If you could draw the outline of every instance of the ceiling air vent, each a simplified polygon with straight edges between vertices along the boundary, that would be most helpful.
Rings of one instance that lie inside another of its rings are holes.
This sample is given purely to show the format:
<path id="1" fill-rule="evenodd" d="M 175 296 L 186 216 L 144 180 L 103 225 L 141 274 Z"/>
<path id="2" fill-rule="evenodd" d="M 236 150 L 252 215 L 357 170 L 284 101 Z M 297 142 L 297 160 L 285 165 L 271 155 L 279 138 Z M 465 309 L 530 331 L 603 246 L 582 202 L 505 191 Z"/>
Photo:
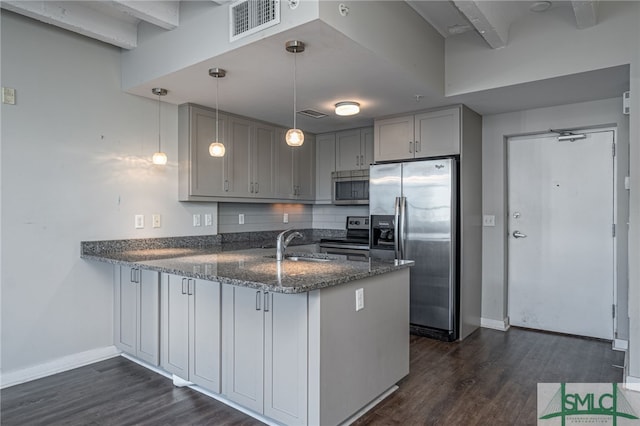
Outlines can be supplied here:
<path id="1" fill-rule="evenodd" d="M 280 23 L 280 4 L 279 0 L 240 0 L 234 2 L 229 6 L 230 20 L 230 42 L 234 41 Z"/>
<path id="2" fill-rule="evenodd" d="M 298 111 L 298 114 L 317 119 L 323 118 L 327 116 L 328 115 L 314 110 L 308 109 L 304 110 Z"/>

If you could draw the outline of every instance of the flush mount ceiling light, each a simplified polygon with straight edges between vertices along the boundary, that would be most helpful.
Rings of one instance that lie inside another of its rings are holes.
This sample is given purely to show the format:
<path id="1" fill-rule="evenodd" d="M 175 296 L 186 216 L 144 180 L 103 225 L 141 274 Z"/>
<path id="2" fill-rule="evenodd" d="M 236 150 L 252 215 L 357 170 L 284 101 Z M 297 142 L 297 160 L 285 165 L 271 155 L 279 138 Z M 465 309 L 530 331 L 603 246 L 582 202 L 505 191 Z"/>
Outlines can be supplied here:
<path id="1" fill-rule="evenodd" d="M 551 1 L 537 1 L 535 2 L 534 2 L 530 5 L 529 10 L 533 12 L 543 12 L 549 9 L 552 5 Z"/>
<path id="2" fill-rule="evenodd" d="M 294 54 L 293 90 L 293 128 L 288 130 L 285 137 L 286 143 L 290 146 L 301 146 L 304 142 L 304 133 L 296 127 L 296 54 L 299 53 L 304 52 L 305 48 L 305 44 L 302 42 L 297 40 L 287 41 L 285 45 L 286 51 Z"/>
<path id="3" fill-rule="evenodd" d="M 219 135 L 219 128 L 218 105 L 218 93 L 219 95 L 218 79 L 226 77 L 226 70 L 219 68 L 212 68 L 208 70 L 210 76 L 216 78 L 216 131 L 215 140 L 210 144 L 209 148 L 209 152 L 212 157 L 223 157 L 225 153 L 225 148 L 224 144 L 220 142 Z"/>
<path id="4" fill-rule="evenodd" d="M 163 88 L 153 88 L 152 91 L 153 94 L 158 96 L 158 152 L 154 153 L 152 159 L 153 164 L 160 165 L 165 165 L 167 162 L 167 156 L 161 149 L 161 104 L 160 97 L 167 95 L 168 91 Z"/>
<path id="5" fill-rule="evenodd" d="M 360 105 L 358 102 L 350 101 L 342 101 L 344 102 L 339 102 L 335 104 L 335 113 L 340 116 L 349 116 L 357 114 L 360 112 Z"/>

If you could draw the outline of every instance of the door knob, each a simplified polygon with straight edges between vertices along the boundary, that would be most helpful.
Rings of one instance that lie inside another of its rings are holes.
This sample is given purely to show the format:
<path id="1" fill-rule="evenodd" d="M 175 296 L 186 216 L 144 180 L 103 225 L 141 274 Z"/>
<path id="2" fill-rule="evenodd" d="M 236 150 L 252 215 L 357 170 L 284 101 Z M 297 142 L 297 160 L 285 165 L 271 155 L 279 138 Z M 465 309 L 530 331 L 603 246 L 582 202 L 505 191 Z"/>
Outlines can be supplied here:
<path id="1" fill-rule="evenodd" d="M 514 231 L 512 235 L 513 235 L 514 238 L 526 238 L 527 236 L 526 234 L 522 233 L 521 232 L 516 230 L 517 231 Z"/>

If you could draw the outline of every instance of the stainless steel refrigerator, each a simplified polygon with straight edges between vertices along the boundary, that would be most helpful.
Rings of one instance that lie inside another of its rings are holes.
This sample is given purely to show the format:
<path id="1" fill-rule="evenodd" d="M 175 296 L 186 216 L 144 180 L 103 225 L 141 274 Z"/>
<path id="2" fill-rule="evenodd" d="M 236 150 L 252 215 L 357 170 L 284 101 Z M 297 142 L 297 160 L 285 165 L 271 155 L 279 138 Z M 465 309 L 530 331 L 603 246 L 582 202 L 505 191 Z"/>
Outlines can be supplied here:
<path id="1" fill-rule="evenodd" d="M 405 259 L 414 260 L 416 265 L 410 268 L 410 321 L 412 333 L 450 341 L 458 339 L 459 331 L 458 301 L 457 232 L 458 224 L 457 205 L 457 158 L 452 158 L 372 165 L 370 169 L 370 245 L 371 257 Z"/>

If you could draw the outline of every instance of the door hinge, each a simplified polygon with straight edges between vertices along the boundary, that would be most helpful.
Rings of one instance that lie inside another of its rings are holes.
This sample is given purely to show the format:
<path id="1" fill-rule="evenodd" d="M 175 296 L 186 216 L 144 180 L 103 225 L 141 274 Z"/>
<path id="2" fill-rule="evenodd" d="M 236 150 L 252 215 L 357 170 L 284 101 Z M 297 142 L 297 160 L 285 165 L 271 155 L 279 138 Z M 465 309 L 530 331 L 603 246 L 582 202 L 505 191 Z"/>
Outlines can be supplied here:
<path id="1" fill-rule="evenodd" d="M 612 224 L 612 237 L 615 237 L 616 235 L 616 225 L 614 224 Z"/>
<path id="2" fill-rule="evenodd" d="M 615 318 L 616 308 L 615 304 L 612 304 L 612 318 Z"/>
<path id="3" fill-rule="evenodd" d="M 613 143 L 612 144 L 612 157 L 614 157 L 615 159 L 616 153 L 616 146 L 615 142 Z"/>

